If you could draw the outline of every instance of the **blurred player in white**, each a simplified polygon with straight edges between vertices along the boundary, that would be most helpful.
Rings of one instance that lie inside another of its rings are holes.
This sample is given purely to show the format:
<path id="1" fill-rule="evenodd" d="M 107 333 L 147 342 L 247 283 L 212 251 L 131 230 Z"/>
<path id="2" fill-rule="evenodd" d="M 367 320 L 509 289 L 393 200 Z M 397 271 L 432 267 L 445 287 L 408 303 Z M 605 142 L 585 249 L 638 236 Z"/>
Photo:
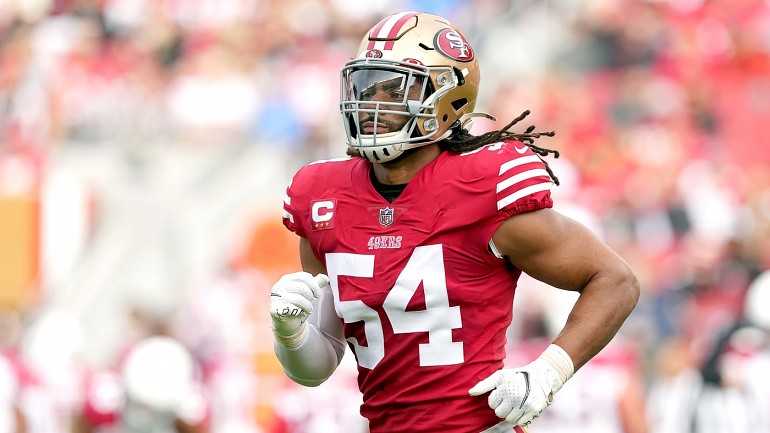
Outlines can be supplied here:
<path id="1" fill-rule="evenodd" d="M 296 173 L 285 197 L 284 224 L 299 236 L 303 272 L 285 275 L 272 287 L 271 306 L 276 353 L 287 375 L 301 385 L 316 386 L 333 374 L 349 345 L 358 363 L 358 384 L 364 398 L 360 413 L 368 419 L 370 432 L 521 432 L 549 405 L 565 382 L 611 340 L 634 307 L 639 295 L 638 281 L 625 262 L 582 225 L 552 210 L 551 186 L 558 181 L 542 157 L 554 152 L 533 144 L 542 134 L 530 127 L 520 134 L 508 131 L 529 113 L 525 113 L 502 129 L 475 136 L 469 133 L 471 118 L 487 114 L 474 112 L 480 78 L 479 66 L 472 47 L 458 29 L 442 17 L 424 13 L 403 12 L 382 19 L 366 35 L 341 74 L 341 108 L 350 158 L 312 163 Z M 516 282 L 522 271 L 561 289 L 581 293 L 562 332 L 532 363 L 514 368 L 503 368 L 507 329 L 511 321 Z"/>
<path id="2" fill-rule="evenodd" d="M 208 398 L 202 383 L 196 379 L 194 359 L 186 348 L 177 340 L 163 336 L 151 336 L 131 347 L 118 371 L 100 370 L 87 375 L 85 386 L 84 401 L 73 422 L 73 433 L 105 433 L 110 432 L 133 433 L 208 433 L 209 404 Z"/>

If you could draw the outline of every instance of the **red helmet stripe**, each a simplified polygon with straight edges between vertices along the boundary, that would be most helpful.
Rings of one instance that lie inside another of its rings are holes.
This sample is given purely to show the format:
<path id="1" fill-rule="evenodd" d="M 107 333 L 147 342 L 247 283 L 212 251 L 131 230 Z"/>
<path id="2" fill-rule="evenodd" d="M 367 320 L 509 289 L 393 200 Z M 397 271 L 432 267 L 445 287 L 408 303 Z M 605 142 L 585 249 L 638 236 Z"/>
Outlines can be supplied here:
<path id="1" fill-rule="evenodd" d="M 418 14 L 417 12 L 401 12 L 384 19 L 378 23 L 370 33 L 370 38 L 383 39 L 388 39 L 393 38 L 398 35 L 401 29 L 406 22 Z M 382 48 L 386 50 L 391 50 L 393 46 L 393 41 L 388 41 Z M 376 41 L 370 40 L 367 48 L 371 50 L 375 48 Z"/>

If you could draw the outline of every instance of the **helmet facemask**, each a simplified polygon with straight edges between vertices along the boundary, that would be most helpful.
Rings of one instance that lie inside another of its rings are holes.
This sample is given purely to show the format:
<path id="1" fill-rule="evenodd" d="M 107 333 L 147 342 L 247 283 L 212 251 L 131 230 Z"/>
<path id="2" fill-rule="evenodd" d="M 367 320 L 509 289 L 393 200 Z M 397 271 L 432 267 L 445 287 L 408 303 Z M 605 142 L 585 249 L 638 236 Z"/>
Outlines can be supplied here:
<path id="1" fill-rule="evenodd" d="M 387 162 L 401 155 L 405 150 L 441 140 L 448 134 L 440 134 L 435 103 L 441 96 L 458 85 L 459 79 L 450 67 L 428 67 L 409 63 L 376 59 L 359 59 L 347 63 L 341 73 L 341 98 L 340 109 L 343 115 L 348 145 L 357 148 L 362 155 L 373 162 Z M 434 81 L 440 83 L 440 87 L 434 86 Z"/>

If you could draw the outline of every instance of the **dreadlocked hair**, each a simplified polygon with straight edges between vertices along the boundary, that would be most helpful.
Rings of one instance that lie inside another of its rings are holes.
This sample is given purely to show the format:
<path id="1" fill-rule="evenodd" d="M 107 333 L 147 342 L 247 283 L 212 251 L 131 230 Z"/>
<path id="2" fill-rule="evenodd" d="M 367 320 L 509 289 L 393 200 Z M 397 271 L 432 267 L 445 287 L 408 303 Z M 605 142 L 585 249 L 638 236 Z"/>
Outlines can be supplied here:
<path id="1" fill-rule="evenodd" d="M 531 124 L 522 134 L 509 131 L 512 127 L 529 115 L 530 111 L 526 110 L 500 130 L 492 131 L 476 136 L 471 134 L 466 130 L 460 127 L 456 127 L 451 136 L 438 143 L 442 150 L 454 153 L 461 153 L 475 150 L 489 144 L 498 143 L 502 141 L 510 140 L 522 142 L 532 150 L 544 164 L 547 172 L 556 185 L 561 185 L 559 180 L 543 157 L 553 154 L 555 159 L 560 156 L 559 151 L 540 147 L 534 144 L 534 140 L 543 136 L 554 137 L 555 131 L 539 132 L 534 132 L 535 126 Z M 349 145 L 346 154 L 352 157 L 362 157 L 358 149 Z"/>
<path id="2" fill-rule="evenodd" d="M 475 150 L 486 145 L 508 140 L 518 141 L 529 147 L 538 157 L 544 164 L 547 172 L 556 185 L 560 185 L 559 179 L 553 172 L 548 163 L 542 158 L 552 153 L 556 159 L 560 156 L 559 151 L 540 147 L 534 144 L 534 141 L 542 136 L 554 137 L 555 131 L 539 132 L 535 132 L 535 126 L 531 125 L 522 133 L 518 133 L 510 131 L 511 128 L 529 115 L 531 111 L 527 110 L 521 114 L 500 130 L 492 131 L 476 136 L 471 134 L 466 130 L 458 127 L 456 131 L 448 138 L 439 142 L 440 149 L 455 153 L 461 153 Z"/>

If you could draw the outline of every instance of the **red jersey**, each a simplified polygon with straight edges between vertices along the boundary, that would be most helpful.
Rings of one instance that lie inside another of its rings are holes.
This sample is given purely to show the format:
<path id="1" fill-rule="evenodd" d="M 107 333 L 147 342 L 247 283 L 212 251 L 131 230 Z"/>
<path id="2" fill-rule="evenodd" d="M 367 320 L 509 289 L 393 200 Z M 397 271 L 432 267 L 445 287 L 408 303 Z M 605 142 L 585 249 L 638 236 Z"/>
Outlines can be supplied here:
<path id="1" fill-rule="evenodd" d="M 506 331 L 511 321 L 514 292 L 520 271 L 491 252 L 490 239 L 503 221 L 515 214 L 551 207 L 550 189 L 553 184 L 542 161 L 525 144 L 507 141 L 462 154 L 444 152 L 418 172 L 398 198 L 389 204 L 375 189 L 370 179 L 371 163 L 362 158 L 321 161 L 303 167 L 295 175 L 286 193 L 283 223 L 296 234 L 309 240 L 314 255 L 326 266 L 337 314 L 344 323 L 344 334 L 358 361 L 358 383 L 363 396 L 362 415 L 369 419 L 371 432 L 479 432 L 501 421 L 488 406 L 486 397 L 471 397 L 467 391 L 479 381 L 504 366 Z"/>

